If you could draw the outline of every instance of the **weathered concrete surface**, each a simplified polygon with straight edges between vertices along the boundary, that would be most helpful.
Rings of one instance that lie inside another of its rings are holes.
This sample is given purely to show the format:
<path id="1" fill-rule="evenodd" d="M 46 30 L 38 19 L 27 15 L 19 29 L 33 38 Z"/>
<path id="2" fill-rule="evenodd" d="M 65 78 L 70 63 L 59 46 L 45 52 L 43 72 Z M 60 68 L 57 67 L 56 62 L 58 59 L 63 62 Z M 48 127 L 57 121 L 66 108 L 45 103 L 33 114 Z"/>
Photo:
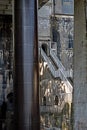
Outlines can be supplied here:
<path id="1" fill-rule="evenodd" d="M 75 15 L 75 34 L 74 51 L 74 101 L 73 99 L 74 107 L 74 126 L 73 130 L 87 130 L 87 42 L 86 38 L 87 40 L 86 32 L 87 34 L 86 29 L 86 4 L 85 0 L 75 0 L 75 13 L 74 11 Z"/>

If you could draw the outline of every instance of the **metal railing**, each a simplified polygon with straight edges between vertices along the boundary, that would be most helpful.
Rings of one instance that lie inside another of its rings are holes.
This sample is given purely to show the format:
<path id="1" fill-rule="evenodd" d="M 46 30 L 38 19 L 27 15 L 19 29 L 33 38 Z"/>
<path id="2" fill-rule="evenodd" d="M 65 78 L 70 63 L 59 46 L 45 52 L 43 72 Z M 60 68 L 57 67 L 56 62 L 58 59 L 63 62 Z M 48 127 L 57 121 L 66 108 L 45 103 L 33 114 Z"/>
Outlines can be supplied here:
<path id="1" fill-rule="evenodd" d="M 57 56 L 55 52 L 51 49 L 50 50 L 50 55 L 58 67 L 62 70 L 65 75 L 66 75 L 65 72 L 66 69 L 65 68 Z"/>
<path id="2" fill-rule="evenodd" d="M 54 67 L 49 58 L 43 50 L 41 47 L 41 55 L 45 62 L 47 62 L 48 67 L 53 76 L 55 77 L 55 73 L 57 78 L 58 76 L 59 78 L 59 70 L 56 71 Z"/>
<path id="3" fill-rule="evenodd" d="M 63 71 L 64 75 L 66 75 L 66 77 L 71 77 L 72 79 L 73 75 L 73 70 L 66 70 L 62 63 L 57 56 L 55 52 L 51 49 L 50 50 L 50 55 L 57 66 Z"/>
<path id="4" fill-rule="evenodd" d="M 55 52 L 53 52 L 50 48 L 50 54 L 54 61 L 57 65 L 58 66 L 60 71 L 58 72 L 60 72 L 60 76 L 61 78 L 69 89 L 70 89 L 70 92 L 72 92 L 72 86 L 69 81 L 68 82 L 67 75 L 65 69 L 65 68 L 61 62 L 56 55 Z"/>
<path id="5" fill-rule="evenodd" d="M 41 47 L 41 55 L 43 58 L 47 63 L 48 67 L 52 74 L 55 78 L 60 77 L 64 84 L 65 84 L 65 88 L 67 93 L 72 93 L 73 89 L 72 86 L 68 80 L 66 76 L 66 75 L 63 70 L 65 69 L 62 67 L 61 68 L 62 65 L 60 61 L 59 62 L 59 69 L 57 70 L 54 69 L 54 67 L 51 62 L 49 58 L 43 50 Z M 54 58 L 55 58 L 55 57 L 54 56 Z"/>

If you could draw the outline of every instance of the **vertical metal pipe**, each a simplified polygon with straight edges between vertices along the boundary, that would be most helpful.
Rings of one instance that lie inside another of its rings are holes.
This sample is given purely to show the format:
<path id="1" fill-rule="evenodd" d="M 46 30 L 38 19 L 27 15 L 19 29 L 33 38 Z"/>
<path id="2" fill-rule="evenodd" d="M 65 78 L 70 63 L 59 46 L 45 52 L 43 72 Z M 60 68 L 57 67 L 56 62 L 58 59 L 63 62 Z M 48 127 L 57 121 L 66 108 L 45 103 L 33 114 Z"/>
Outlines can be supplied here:
<path id="1" fill-rule="evenodd" d="M 36 0 L 15 0 L 14 11 L 14 45 L 15 51 L 14 55 L 15 59 L 14 64 L 14 82 L 15 108 L 15 126 L 16 126 L 15 130 L 38 130 L 40 129 L 39 112 L 39 80 L 38 61 L 38 47 L 37 28 L 37 4 Z"/>

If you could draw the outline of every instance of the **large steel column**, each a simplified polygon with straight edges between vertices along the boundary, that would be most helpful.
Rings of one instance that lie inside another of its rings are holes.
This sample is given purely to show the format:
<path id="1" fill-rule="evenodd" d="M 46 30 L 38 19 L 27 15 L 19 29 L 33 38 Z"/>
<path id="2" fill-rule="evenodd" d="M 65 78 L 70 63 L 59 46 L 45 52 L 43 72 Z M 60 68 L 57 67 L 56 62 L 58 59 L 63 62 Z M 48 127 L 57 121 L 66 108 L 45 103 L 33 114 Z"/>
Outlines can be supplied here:
<path id="1" fill-rule="evenodd" d="M 87 15 L 86 8 L 86 4 L 87 4 L 86 0 L 75 0 L 75 13 L 74 11 L 75 15 L 75 35 L 74 52 L 74 99 L 73 103 L 74 107 L 73 110 L 74 108 L 74 129 L 72 130 L 87 130 L 87 25 L 86 20 L 87 18 L 86 13 Z"/>
<path id="2" fill-rule="evenodd" d="M 16 126 L 15 130 L 38 130 L 40 129 L 39 112 L 39 85 L 38 64 L 38 53 L 37 34 L 37 4 L 36 0 L 15 0 L 14 7 L 14 28 L 15 32 L 14 37 L 14 43 L 15 53 L 14 58 L 15 56 L 14 71 L 14 79 L 15 105 L 15 126 Z"/>

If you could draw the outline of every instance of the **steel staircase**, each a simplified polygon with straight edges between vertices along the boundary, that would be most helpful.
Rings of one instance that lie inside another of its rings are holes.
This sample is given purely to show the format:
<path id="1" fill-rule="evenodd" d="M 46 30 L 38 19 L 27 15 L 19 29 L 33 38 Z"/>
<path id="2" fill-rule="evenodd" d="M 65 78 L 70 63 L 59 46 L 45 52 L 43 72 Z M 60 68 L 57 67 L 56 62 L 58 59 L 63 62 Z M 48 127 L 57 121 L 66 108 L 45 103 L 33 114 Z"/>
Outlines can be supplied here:
<path id="1" fill-rule="evenodd" d="M 57 61 L 58 68 L 56 71 L 55 68 L 50 60 L 49 56 L 47 56 L 45 52 L 44 52 L 42 48 L 41 49 L 40 52 L 41 50 L 41 55 L 44 61 L 47 62 L 48 67 L 53 77 L 56 78 L 60 77 L 60 78 L 63 82 L 66 88 L 64 89 L 66 89 L 66 93 L 72 93 L 73 89 L 72 86 L 68 80 L 65 72 L 65 69 L 62 64 L 60 60 L 59 62 L 59 60 L 57 57 L 58 63 Z M 50 54 L 53 58 L 55 60 L 56 60 L 55 57 L 55 55 L 52 51 L 51 49 Z"/>
<path id="2" fill-rule="evenodd" d="M 59 72 L 59 70 L 55 70 L 55 68 L 51 62 L 49 58 L 43 50 L 41 47 L 41 55 L 44 61 L 47 62 L 48 67 L 53 77 L 58 78 L 56 77 L 60 77 Z"/>
<path id="3" fill-rule="evenodd" d="M 50 50 L 50 55 L 57 66 L 59 67 L 66 77 L 71 77 L 71 79 L 73 74 L 69 74 L 68 70 L 67 72 L 65 68 L 57 56 L 55 52 L 51 49 Z"/>

